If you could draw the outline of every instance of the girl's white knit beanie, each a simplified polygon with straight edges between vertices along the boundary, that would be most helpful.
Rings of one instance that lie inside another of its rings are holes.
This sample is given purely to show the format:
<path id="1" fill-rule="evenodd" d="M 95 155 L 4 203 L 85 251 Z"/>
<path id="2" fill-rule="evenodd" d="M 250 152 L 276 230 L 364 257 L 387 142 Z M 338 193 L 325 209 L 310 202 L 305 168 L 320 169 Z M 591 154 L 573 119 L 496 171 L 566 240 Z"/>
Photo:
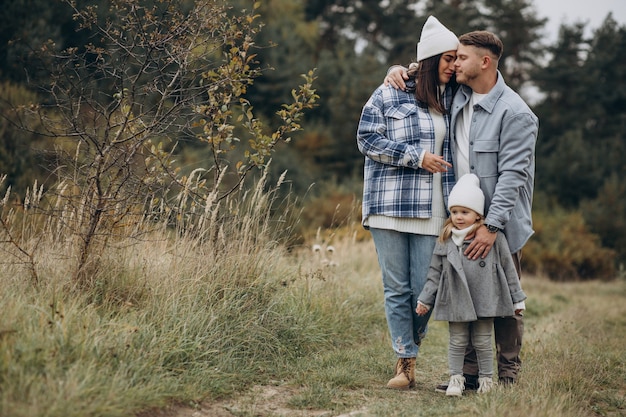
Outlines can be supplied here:
<path id="1" fill-rule="evenodd" d="M 484 203 L 485 201 L 484 194 L 480 187 L 480 179 L 474 174 L 469 173 L 462 176 L 455 185 L 450 193 L 448 200 L 448 210 L 455 206 L 468 208 L 474 211 L 480 215 L 484 215 Z"/>

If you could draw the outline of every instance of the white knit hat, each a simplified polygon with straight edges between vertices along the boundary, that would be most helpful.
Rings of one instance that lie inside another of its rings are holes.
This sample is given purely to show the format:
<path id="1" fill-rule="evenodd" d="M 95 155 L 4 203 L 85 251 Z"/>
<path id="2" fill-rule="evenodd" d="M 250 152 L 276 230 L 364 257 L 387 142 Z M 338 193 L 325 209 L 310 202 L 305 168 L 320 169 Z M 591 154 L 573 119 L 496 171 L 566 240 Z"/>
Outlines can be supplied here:
<path id="1" fill-rule="evenodd" d="M 456 50 L 459 44 L 457 36 L 442 24 L 433 16 L 429 16 L 422 30 L 420 40 L 417 45 L 417 60 L 418 62 L 430 57 L 452 50 Z"/>
<path id="2" fill-rule="evenodd" d="M 448 210 L 455 206 L 469 208 L 482 216 L 484 213 L 484 204 L 485 200 L 483 192 L 480 187 L 480 182 L 478 177 L 474 174 L 465 174 L 457 182 L 450 193 L 448 200 Z"/>

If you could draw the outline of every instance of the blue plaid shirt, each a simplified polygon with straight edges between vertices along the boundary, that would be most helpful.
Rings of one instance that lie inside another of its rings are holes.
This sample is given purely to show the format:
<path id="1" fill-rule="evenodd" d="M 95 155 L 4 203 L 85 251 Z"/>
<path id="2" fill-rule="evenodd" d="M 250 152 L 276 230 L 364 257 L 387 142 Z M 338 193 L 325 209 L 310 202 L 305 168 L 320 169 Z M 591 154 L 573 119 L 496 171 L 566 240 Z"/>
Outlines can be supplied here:
<path id="1" fill-rule="evenodd" d="M 419 167 L 419 158 L 424 150 L 435 153 L 435 135 L 433 121 L 426 104 L 417 101 L 413 90 L 403 91 L 381 85 L 374 92 L 363 108 L 357 131 L 357 143 L 359 151 L 365 155 L 364 178 L 364 189 L 362 211 L 364 225 L 369 215 L 380 215 L 403 218 L 432 218 L 433 174 Z M 443 195 L 446 206 L 449 193 L 455 181 L 453 168 L 442 174 Z M 443 146 L 443 156 L 446 161 L 452 163 L 449 132 L 450 120 L 449 115 L 444 115 L 446 130 Z M 451 88 L 446 88 L 444 95 L 444 106 L 449 109 L 452 96 Z"/>

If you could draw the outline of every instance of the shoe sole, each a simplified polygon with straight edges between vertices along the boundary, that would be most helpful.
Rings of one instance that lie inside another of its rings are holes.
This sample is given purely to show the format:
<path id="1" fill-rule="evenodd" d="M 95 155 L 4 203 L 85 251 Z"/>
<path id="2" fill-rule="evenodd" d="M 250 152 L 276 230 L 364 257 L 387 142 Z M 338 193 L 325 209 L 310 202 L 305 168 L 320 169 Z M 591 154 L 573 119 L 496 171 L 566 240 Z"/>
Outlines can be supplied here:
<path id="1" fill-rule="evenodd" d="M 442 393 L 446 393 L 448 386 L 446 385 L 439 385 L 435 387 L 435 392 Z M 466 384 L 465 391 L 475 391 L 478 389 L 472 386 L 467 386 Z"/>
<path id="2" fill-rule="evenodd" d="M 415 388 L 416 384 L 416 383 L 413 382 L 408 385 L 398 386 L 394 386 L 386 385 L 386 388 L 389 389 L 400 391 L 404 391 L 409 390 Z"/>

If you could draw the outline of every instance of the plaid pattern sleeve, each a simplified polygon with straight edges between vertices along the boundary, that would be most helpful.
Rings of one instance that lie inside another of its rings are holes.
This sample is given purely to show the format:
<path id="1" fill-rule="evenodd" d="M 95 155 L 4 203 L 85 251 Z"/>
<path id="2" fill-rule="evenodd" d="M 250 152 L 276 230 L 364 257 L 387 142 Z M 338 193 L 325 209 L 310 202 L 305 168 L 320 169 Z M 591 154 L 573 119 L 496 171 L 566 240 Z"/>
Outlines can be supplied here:
<path id="1" fill-rule="evenodd" d="M 417 107 L 414 100 L 406 100 L 411 97 L 405 92 L 399 92 L 390 87 L 379 87 L 370 98 L 363 109 L 357 132 L 357 143 L 361 152 L 370 159 L 383 164 L 397 166 L 417 167 L 422 149 L 412 144 L 410 139 L 415 132 L 414 117 Z"/>

